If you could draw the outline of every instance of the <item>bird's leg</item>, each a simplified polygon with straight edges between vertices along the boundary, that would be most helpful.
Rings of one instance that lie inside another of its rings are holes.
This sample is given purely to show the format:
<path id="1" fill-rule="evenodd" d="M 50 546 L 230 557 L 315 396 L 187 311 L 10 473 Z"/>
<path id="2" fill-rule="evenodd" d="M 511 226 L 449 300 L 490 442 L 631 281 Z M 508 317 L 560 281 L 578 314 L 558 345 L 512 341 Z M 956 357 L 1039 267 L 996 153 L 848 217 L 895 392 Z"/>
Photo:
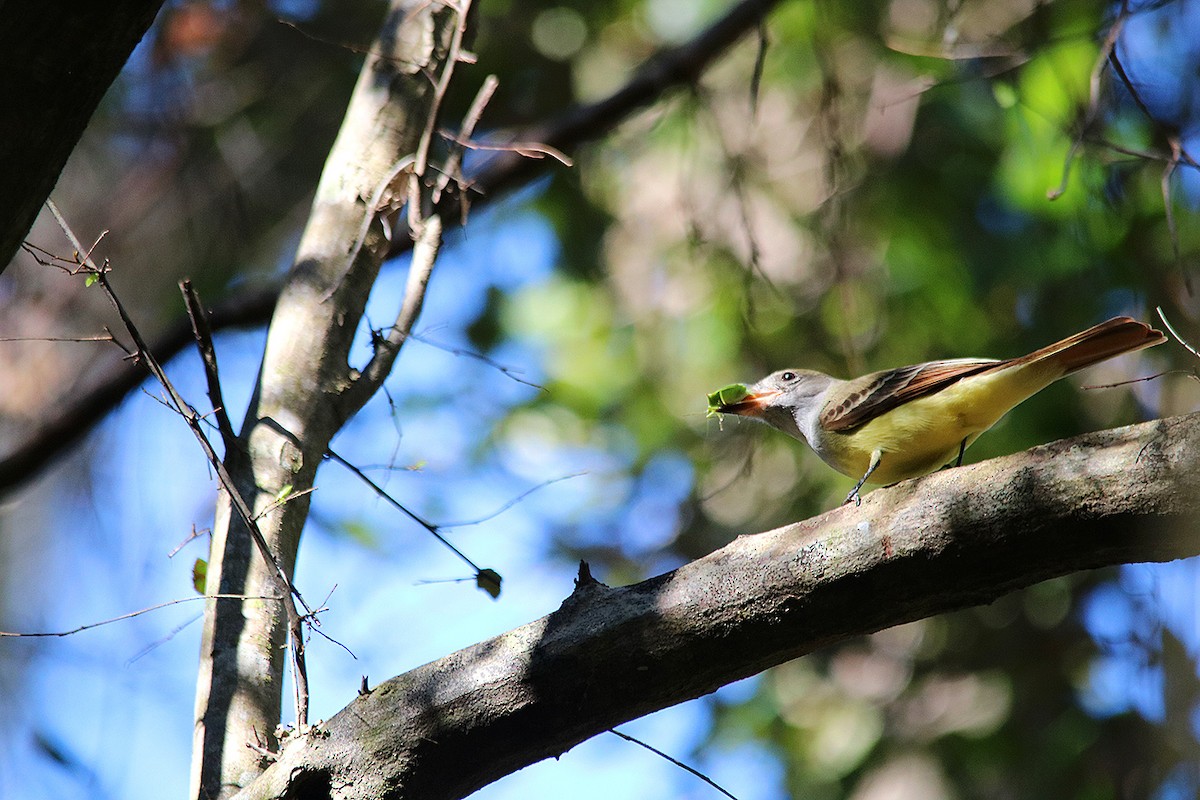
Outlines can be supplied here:
<path id="1" fill-rule="evenodd" d="M 872 455 L 866 472 L 849 493 L 845 499 L 844 504 L 848 504 L 853 501 L 856 506 L 861 505 L 861 498 L 858 492 L 871 475 L 880 465 L 882 454 L 881 450 L 875 450 Z"/>
<path id="2" fill-rule="evenodd" d="M 955 467 L 961 467 L 966 447 L 967 445 L 967 438 L 964 438 L 960 444 L 959 452 L 957 459 L 955 463 Z"/>

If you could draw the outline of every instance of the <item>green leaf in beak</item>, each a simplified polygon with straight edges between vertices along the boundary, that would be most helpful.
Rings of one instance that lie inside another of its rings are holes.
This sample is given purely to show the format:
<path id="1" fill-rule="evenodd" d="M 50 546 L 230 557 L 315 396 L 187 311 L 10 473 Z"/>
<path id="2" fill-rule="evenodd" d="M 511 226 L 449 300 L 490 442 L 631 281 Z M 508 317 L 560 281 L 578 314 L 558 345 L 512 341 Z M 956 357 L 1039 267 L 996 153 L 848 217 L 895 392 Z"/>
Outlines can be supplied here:
<path id="1" fill-rule="evenodd" d="M 720 408 L 744 399 L 749 393 L 745 385 L 739 383 L 725 386 L 707 395 L 708 407 L 706 416 L 712 417 L 718 414 Z"/>

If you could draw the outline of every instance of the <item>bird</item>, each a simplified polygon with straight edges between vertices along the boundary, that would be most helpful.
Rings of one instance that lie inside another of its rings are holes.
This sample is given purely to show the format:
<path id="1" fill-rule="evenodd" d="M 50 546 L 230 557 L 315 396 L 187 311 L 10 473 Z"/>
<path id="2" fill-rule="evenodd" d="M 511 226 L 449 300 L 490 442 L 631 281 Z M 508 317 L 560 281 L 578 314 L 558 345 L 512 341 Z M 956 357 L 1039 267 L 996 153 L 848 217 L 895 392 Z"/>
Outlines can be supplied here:
<path id="1" fill-rule="evenodd" d="M 709 415 L 726 414 L 758 420 L 808 444 L 827 465 L 857 481 L 844 502 L 861 503 L 860 491 L 866 483 L 889 485 L 933 472 L 953 462 L 960 466 L 966 448 L 1015 406 L 1062 377 L 1108 359 L 1162 343 L 1167 339 L 1162 332 L 1130 317 L 1120 315 L 1021 357 L 1001 360 L 970 358 L 933 361 L 871 373 L 846 381 L 811 369 L 780 369 L 751 385 L 734 384 L 709 394 Z"/>

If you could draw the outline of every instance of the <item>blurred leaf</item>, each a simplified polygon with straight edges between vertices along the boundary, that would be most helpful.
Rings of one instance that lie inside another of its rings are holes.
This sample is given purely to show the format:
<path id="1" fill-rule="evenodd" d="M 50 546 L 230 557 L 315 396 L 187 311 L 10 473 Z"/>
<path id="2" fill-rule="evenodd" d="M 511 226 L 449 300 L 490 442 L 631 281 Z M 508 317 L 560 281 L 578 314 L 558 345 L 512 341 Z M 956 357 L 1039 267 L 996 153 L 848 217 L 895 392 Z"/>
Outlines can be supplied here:
<path id="1" fill-rule="evenodd" d="M 194 561 L 192 573 L 193 586 L 198 594 L 202 595 L 206 594 L 208 562 L 204 559 L 198 558 Z"/>
<path id="2" fill-rule="evenodd" d="M 478 588 L 484 591 L 491 596 L 494 600 L 500 598 L 502 578 L 495 570 L 485 568 L 476 574 L 476 583 Z"/>

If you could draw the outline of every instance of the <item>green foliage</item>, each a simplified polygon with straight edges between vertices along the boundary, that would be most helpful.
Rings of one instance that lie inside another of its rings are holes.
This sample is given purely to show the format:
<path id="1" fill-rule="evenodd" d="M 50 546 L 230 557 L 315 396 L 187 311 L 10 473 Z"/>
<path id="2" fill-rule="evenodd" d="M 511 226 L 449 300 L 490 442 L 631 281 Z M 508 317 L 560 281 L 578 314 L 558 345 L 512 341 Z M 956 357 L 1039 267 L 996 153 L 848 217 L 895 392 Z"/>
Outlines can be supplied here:
<path id="1" fill-rule="evenodd" d="M 548 392 L 501 424 L 536 427 L 548 439 L 628 454 L 627 469 L 636 478 L 657 452 L 679 452 L 697 469 L 694 489 L 682 512 L 674 548 L 686 557 L 705 552 L 738 533 L 771 527 L 834 507 L 850 486 L 803 447 L 763 427 L 706 421 L 714 408 L 772 369 L 808 366 L 841 376 L 942 357 L 1017 356 L 1118 312 L 1146 317 L 1153 304 L 1177 302 L 1178 269 L 1164 218 L 1158 163 L 1130 160 L 1112 148 L 1152 148 L 1155 133 L 1105 93 L 1093 108 L 1089 80 L 1098 60 L 1107 6 L 1084 1 L 1023 7 L 991 4 L 839 4 L 785 3 L 771 18 L 763 79 L 752 106 L 753 43 L 742 44 L 694 93 L 665 101 L 582 155 L 570 177 L 556 177 L 535 204 L 555 226 L 563 250 L 555 276 L 489 304 L 488 330 L 541 348 Z M 926 797 L 1112 798 L 1135 772 L 1146 795 L 1167 772 L 1169 761 L 1148 755 L 1161 733 L 1135 716 L 1093 719 L 1079 705 L 1093 650 L 1072 609 L 1096 576 L 1046 583 L 993 605 L 858 640 L 774 671 L 744 704 L 718 704 L 708 747 L 766 740 L 785 765 L 792 796 L 841 798 L 898 781 L 927 788 Z M 1142 407 L 1124 390 L 1084 393 L 1064 382 L 1022 405 L 968 452 L 968 460 L 1008 453 L 1055 438 L 1175 409 Z M 573 5 L 588 21 L 589 37 L 574 64 L 631 64 L 654 42 L 646 27 Z M 1097 369 L 1107 383 L 1151 373 L 1171 360 L 1166 348 Z M 632 580 L 640 566 L 607 548 L 563 545 L 568 557 L 587 557 Z M 1176 238 L 1185 263 L 1200 254 L 1195 225 L 1185 219 Z M 609 516 L 614 542 L 627 518 Z"/>

